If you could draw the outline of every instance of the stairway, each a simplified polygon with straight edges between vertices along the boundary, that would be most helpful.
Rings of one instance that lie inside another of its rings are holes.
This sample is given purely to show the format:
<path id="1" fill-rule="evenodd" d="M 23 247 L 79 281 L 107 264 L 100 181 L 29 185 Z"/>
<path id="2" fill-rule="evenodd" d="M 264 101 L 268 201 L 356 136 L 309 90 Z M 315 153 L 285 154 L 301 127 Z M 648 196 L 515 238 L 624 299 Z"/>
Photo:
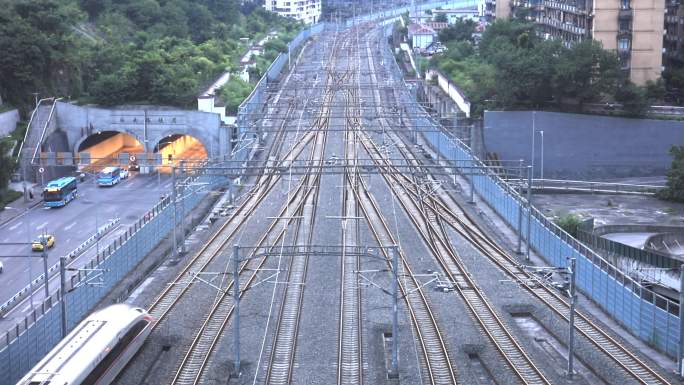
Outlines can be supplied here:
<path id="1" fill-rule="evenodd" d="M 40 141 L 46 124 L 49 118 L 52 106 L 52 102 L 45 102 L 41 101 L 34 113 L 29 125 L 27 128 L 27 133 L 19 155 L 21 170 L 23 170 L 25 178 L 29 181 L 35 181 L 35 173 L 30 170 L 32 170 L 31 165 L 36 148 L 39 148 L 41 144 Z"/>

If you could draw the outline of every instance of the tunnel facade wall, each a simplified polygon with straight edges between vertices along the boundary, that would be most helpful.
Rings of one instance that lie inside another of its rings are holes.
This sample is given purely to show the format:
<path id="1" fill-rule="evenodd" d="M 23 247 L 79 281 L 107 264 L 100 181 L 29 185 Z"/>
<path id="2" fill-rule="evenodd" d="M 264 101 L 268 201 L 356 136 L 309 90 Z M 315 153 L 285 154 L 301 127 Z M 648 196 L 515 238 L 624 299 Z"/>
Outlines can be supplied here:
<path id="1" fill-rule="evenodd" d="M 152 106 L 137 106 L 126 108 L 104 109 L 106 108 L 77 106 L 73 104 L 58 102 L 57 107 L 57 129 L 67 133 L 71 149 L 76 152 L 79 146 L 88 136 L 105 131 L 116 131 L 130 135 L 139 141 L 147 152 L 153 151 L 155 145 L 168 135 L 189 135 L 200 141 L 212 156 L 223 156 L 229 154 L 228 128 L 221 125 L 218 114 L 186 110 L 168 109 Z"/>

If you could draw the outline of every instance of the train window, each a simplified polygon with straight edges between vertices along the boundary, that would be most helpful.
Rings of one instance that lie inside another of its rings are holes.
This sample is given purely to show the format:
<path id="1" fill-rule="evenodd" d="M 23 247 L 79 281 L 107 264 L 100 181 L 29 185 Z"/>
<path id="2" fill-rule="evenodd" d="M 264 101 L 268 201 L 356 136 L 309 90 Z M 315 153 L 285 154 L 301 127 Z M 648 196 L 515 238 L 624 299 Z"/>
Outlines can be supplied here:
<path id="1" fill-rule="evenodd" d="M 106 371 L 125 349 L 130 343 L 149 323 L 147 320 L 140 320 L 132 327 L 128 331 L 110 351 L 106 356 L 85 379 L 82 383 L 82 385 L 86 385 L 95 384 L 102 375 Z"/>

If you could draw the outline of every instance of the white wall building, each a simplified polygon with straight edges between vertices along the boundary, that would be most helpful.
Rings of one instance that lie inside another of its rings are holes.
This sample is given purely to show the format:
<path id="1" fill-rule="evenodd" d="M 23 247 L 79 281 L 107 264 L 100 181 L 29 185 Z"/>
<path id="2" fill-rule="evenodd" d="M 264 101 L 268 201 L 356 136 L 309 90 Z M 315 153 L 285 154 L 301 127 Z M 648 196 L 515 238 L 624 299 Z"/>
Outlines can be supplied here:
<path id="1" fill-rule="evenodd" d="M 321 0 L 265 0 L 264 6 L 266 10 L 274 12 L 285 17 L 290 17 L 302 21 L 307 24 L 314 24 L 318 22 L 321 14 Z"/>
<path id="2" fill-rule="evenodd" d="M 435 30 L 427 26 L 419 24 L 411 24 L 408 28 L 408 35 L 411 40 L 413 49 L 415 50 L 417 49 L 422 50 L 427 48 L 434 41 L 437 34 Z"/>

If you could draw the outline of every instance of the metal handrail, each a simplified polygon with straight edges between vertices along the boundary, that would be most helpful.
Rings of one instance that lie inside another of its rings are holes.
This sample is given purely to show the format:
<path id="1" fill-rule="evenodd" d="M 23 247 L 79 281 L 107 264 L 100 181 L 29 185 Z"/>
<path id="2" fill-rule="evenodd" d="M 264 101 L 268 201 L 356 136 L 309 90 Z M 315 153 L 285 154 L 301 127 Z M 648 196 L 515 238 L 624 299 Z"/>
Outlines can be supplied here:
<path id="1" fill-rule="evenodd" d="M 32 113 L 25 132 L 24 138 L 20 146 L 16 162 L 17 164 L 21 158 L 21 154 L 29 132 L 29 128 L 30 128 L 37 110 L 38 110 L 39 106 L 45 101 L 50 99 L 52 98 L 44 98 L 39 100 L 34 109 Z"/>
<path id="2" fill-rule="evenodd" d="M 45 123 L 37 146 L 35 147 L 33 155 L 31 159 L 31 164 L 33 164 L 35 160 L 37 154 L 44 139 L 45 134 L 53 116 L 57 102 L 63 98 L 58 98 L 53 100 L 53 104 L 52 104 L 48 118 Z"/>
<path id="3" fill-rule="evenodd" d="M 535 178 L 532 187 L 534 189 L 571 190 L 615 193 L 638 194 L 654 194 L 659 190 L 666 187 L 665 185 L 658 185 L 636 184 L 611 182 L 589 181 L 554 179 L 547 179 Z M 521 182 L 513 180 L 508 183 L 518 187 Z M 526 182 L 522 184 L 526 185 Z"/>

